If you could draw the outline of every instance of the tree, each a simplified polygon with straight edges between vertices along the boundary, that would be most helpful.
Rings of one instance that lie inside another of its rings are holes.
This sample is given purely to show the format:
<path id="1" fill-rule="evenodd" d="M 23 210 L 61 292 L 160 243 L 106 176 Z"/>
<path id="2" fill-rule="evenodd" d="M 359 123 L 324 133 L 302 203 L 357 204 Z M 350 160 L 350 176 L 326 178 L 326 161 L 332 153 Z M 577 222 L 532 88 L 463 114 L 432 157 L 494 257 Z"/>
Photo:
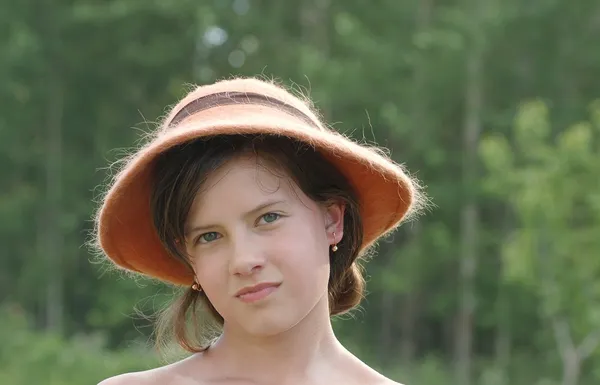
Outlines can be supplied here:
<path id="1" fill-rule="evenodd" d="M 481 144 L 481 153 L 489 172 L 485 182 L 488 190 L 504 198 L 512 211 L 516 222 L 502 246 L 506 272 L 505 279 L 518 282 L 526 288 L 535 289 L 539 299 L 539 309 L 547 326 L 551 328 L 562 365 L 562 385 L 577 385 L 583 362 L 593 354 L 600 343 L 600 260 L 597 255 L 600 248 L 600 142 L 600 102 L 591 105 L 591 120 L 576 123 L 553 135 L 547 106 L 541 100 L 523 104 L 520 109 L 513 132 L 513 142 L 503 135 L 488 136 Z"/>

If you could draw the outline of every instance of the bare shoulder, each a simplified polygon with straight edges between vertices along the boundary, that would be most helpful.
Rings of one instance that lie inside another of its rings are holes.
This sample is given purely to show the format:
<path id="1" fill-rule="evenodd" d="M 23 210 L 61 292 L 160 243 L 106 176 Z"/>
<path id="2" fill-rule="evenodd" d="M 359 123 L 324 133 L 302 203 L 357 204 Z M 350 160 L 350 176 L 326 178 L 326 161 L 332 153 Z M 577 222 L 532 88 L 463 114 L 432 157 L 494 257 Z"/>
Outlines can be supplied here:
<path id="1" fill-rule="evenodd" d="M 354 384 L 385 385 L 404 385 L 387 377 L 377 370 L 371 367 L 353 355 L 350 354 L 346 357 L 349 359 L 347 363 L 343 365 L 345 371 L 345 375 L 348 377 L 345 382 Z"/>
<path id="2" fill-rule="evenodd" d="M 127 373 L 108 378 L 100 382 L 98 385 L 124 385 L 128 384 L 135 385 L 152 384 L 153 382 L 143 375 L 143 372 L 137 373 Z"/>
<path id="3" fill-rule="evenodd" d="M 377 385 L 404 385 L 404 384 L 397 382 L 394 381 L 386 377 L 379 373 L 377 373 L 376 378 L 373 379 L 371 383 Z"/>
<path id="4" fill-rule="evenodd" d="M 168 367 L 162 367 L 143 371 L 126 373 L 108 378 L 99 383 L 98 385 L 151 385 L 166 384 L 175 385 L 183 382 L 177 380 L 178 376 L 176 372 Z"/>
<path id="5" fill-rule="evenodd" d="M 158 380 L 153 378 L 152 373 L 151 375 L 152 370 L 149 371 L 139 372 L 126 373 L 111 377 L 102 381 L 97 385 L 147 385 L 158 384 Z"/>
<path id="6" fill-rule="evenodd" d="M 404 385 L 404 384 L 397 382 L 394 381 L 388 378 L 386 378 L 377 384 L 380 385 Z"/>
<path id="7" fill-rule="evenodd" d="M 143 371 L 126 373 L 111 377 L 102 381 L 97 385 L 188 385 L 192 384 L 197 385 L 203 385 L 201 379 L 195 377 L 189 369 L 189 358 L 174 363 L 156 368 Z"/>

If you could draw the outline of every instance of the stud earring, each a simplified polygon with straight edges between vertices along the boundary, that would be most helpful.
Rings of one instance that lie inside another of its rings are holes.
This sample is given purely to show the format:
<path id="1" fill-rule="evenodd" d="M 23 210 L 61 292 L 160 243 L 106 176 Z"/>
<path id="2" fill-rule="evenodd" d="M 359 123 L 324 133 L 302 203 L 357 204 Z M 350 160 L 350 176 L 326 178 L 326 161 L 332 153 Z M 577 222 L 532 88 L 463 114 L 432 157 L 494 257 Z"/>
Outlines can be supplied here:
<path id="1" fill-rule="evenodd" d="M 192 286 L 191 287 L 193 290 L 198 291 L 202 291 L 199 284 L 195 282 L 194 282 Z"/>

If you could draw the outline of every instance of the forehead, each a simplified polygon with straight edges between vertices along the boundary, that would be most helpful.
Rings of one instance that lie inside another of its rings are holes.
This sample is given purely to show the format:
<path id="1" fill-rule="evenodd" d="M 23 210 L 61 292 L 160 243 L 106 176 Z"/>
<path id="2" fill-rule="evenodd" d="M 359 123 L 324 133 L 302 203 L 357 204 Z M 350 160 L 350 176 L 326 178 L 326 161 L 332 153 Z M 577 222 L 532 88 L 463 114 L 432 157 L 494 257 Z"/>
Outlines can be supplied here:
<path id="1" fill-rule="evenodd" d="M 198 193 L 198 198 L 205 199 L 214 196 L 218 197 L 224 190 L 231 193 L 235 192 L 244 195 L 251 189 L 261 186 L 264 194 L 272 194 L 281 189 L 287 180 L 291 180 L 286 172 L 282 169 L 266 162 L 257 156 L 243 155 L 234 158 L 226 162 L 214 172 L 209 175 Z M 231 189 L 236 186 L 246 187 L 242 190 Z"/>
<path id="2" fill-rule="evenodd" d="M 216 209 L 223 211 L 233 212 L 252 209 L 257 205 L 272 200 L 284 201 L 290 204 L 299 203 L 306 205 L 312 203 L 297 186 L 289 175 L 281 168 L 266 162 L 254 155 L 244 155 L 232 159 L 225 163 L 218 169 L 209 175 L 195 198 L 191 215 L 212 212 Z"/>

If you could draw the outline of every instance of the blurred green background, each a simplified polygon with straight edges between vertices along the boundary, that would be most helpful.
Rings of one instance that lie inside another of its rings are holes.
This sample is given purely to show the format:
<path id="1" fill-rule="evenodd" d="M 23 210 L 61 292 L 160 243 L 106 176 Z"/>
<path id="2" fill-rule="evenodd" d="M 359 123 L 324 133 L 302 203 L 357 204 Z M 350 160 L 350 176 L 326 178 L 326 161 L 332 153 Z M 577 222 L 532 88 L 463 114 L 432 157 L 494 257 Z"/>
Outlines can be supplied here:
<path id="1" fill-rule="evenodd" d="M 96 263 L 84 244 L 92 227 L 91 220 L 109 164 L 137 142 L 192 83 L 206 83 L 238 74 L 278 79 L 311 97 L 335 128 L 364 142 L 383 145 L 423 181 L 436 207 L 416 222 L 408 224 L 380 245 L 378 256 L 367 265 L 369 293 L 358 312 L 334 321 L 339 337 L 359 357 L 395 380 L 411 385 L 590 385 L 600 383 L 600 2 L 589 0 L 424 0 L 402 1 L 313 0 L 295 1 L 229 0 L 0 0 L 0 10 L 0 218 L 0 384 L 93 384 L 113 374 L 153 367 L 162 363 L 151 347 L 151 323 L 143 317 L 168 301 L 171 289 L 146 280 L 131 280 Z"/>

